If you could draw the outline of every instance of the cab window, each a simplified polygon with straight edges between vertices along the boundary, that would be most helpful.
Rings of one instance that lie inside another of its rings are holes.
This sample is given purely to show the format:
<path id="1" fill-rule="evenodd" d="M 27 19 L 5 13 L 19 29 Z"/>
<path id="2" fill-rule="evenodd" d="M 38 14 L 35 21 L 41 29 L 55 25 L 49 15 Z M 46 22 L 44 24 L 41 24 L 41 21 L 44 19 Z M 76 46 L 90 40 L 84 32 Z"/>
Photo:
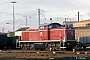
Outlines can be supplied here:
<path id="1" fill-rule="evenodd" d="M 45 30 L 45 28 L 46 27 L 42 26 L 41 25 L 40 30 Z"/>
<path id="2" fill-rule="evenodd" d="M 56 24 L 56 28 L 61 28 L 59 27 L 61 26 Z"/>
<path id="3" fill-rule="evenodd" d="M 50 26 L 49 24 L 49 28 L 53 28 L 53 27 L 52 23 Z"/>

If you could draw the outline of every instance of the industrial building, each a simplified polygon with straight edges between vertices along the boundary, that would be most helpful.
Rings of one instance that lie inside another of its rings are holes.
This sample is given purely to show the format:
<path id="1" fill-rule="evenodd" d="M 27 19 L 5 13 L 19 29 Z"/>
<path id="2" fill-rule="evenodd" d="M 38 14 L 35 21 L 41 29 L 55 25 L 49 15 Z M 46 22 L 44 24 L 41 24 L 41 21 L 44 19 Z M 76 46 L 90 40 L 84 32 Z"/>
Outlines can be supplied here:
<path id="1" fill-rule="evenodd" d="M 63 24 L 69 24 L 67 25 L 72 24 L 73 26 L 74 27 L 85 27 L 90 26 L 90 20 L 88 19 L 89 20 L 77 21 L 64 21 Z"/>

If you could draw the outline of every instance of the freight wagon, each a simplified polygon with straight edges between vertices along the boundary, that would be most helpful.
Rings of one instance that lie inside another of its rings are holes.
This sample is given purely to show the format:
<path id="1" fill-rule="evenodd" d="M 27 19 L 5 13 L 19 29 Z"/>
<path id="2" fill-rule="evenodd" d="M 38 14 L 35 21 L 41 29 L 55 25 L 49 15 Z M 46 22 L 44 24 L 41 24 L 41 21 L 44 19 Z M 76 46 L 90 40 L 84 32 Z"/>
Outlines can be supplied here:
<path id="1" fill-rule="evenodd" d="M 13 49 L 17 48 L 17 39 L 19 39 L 19 37 L 17 36 L 8 36 L 8 34 L 6 33 L 0 33 L 0 49 Z M 18 43 L 18 45 L 19 45 L 19 44 Z"/>
<path id="2" fill-rule="evenodd" d="M 90 36 L 86 36 L 88 37 L 79 37 L 77 42 L 78 42 L 81 47 L 85 48 L 90 46 Z"/>
<path id="3" fill-rule="evenodd" d="M 3 49 L 7 47 L 7 34 L 1 33 L 0 34 L 0 49 Z"/>
<path id="4" fill-rule="evenodd" d="M 17 36 L 13 36 L 11 37 L 7 37 L 7 49 L 16 49 L 17 47 L 17 41 L 18 37 Z"/>
<path id="5" fill-rule="evenodd" d="M 90 26 L 85 26 L 87 27 L 76 27 L 75 30 L 75 39 L 79 44 L 81 47 L 85 48 L 89 46 L 90 46 Z"/>
<path id="6" fill-rule="evenodd" d="M 65 49 L 73 49 L 76 44 L 75 37 L 75 29 L 73 27 L 69 26 L 64 26 L 58 23 L 53 23 L 49 24 L 46 24 L 40 25 L 39 29 L 34 29 L 26 31 L 23 31 L 21 37 L 21 41 L 19 41 L 20 43 L 20 47 L 23 49 L 30 50 L 34 50 L 41 49 L 39 50 L 50 49 L 55 50 L 60 49 L 58 50 Z"/>

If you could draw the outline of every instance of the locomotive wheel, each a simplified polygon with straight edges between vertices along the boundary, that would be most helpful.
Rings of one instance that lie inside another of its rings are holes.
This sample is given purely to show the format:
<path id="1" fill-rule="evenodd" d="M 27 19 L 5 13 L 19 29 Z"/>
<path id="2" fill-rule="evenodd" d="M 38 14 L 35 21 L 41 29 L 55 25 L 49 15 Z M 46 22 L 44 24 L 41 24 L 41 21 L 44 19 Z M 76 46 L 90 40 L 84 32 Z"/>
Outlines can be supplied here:
<path id="1" fill-rule="evenodd" d="M 28 47 L 24 46 L 24 50 L 27 50 L 27 48 Z"/>
<path id="2" fill-rule="evenodd" d="M 25 50 L 24 49 L 24 44 L 21 44 L 20 48 L 21 46 L 21 49 Z"/>

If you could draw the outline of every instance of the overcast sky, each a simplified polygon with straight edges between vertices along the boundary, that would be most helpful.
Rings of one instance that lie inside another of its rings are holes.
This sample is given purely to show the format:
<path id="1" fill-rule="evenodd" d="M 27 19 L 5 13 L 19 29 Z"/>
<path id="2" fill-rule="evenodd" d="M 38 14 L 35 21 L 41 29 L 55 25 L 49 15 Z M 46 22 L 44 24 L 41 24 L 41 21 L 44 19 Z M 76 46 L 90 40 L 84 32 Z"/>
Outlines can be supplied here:
<path id="1" fill-rule="evenodd" d="M 52 22 L 58 22 L 62 24 L 62 22 L 66 19 L 64 18 L 68 18 L 68 21 L 77 21 L 77 15 L 79 10 L 80 14 L 80 20 L 86 20 L 90 19 L 90 0 L 1 0 L 0 5 L 0 32 L 4 26 L 4 30 L 6 31 L 10 30 L 11 32 L 13 27 L 12 25 L 13 21 L 13 15 L 12 17 L 13 11 L 13 4 L 10 2 L 14 1 L 18 3 L 14 4 L 15 9 L 14 7 L 14 9 L 15 13 L 14 11 L 15 15 L 15 30 L 17 30 L 19 28 L 27 26 L 25 24 L 26 20 L 25 16 L 27 16 L 28 26 L 32 28 L 38 28 L 38 9 L 40 8 L 41 24 L 46 23 L 51 23 L 50 18 L 52 18 Z M 10 23 L 11 24 L 6 24 L 6 23 Z"/>

